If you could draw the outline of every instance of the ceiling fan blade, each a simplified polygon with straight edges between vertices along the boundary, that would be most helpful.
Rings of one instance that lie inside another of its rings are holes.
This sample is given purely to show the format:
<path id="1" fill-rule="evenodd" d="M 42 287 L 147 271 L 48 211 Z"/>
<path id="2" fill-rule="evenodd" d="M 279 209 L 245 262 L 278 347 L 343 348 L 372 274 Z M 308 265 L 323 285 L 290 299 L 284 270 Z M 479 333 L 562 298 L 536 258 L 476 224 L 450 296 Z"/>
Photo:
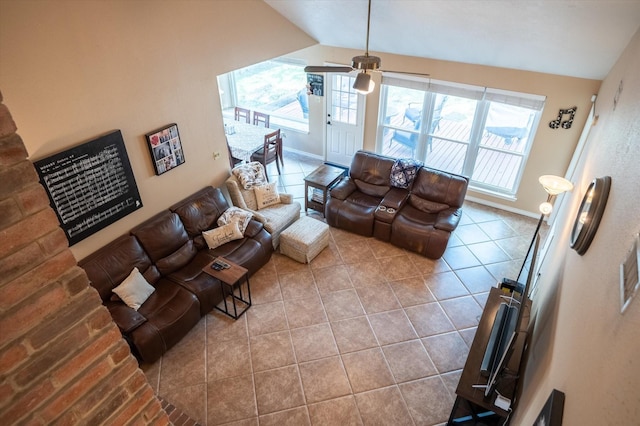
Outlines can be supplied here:
<path id="1" fill-rule="evenodd" d="M 305 66 L 304 71 L 308 73 L 323 72 L 327 72 L 348 73 L 353 71 L 353 67 L 339 66 Z"/>
<path id="2" fill-rule="evenodd" d="M 386 70 L 376 70 L 380 72 L 385 72 L 401 74 L 413 75 L 417 76 L 421 76 L 430 77 L 430 74 L 426 73 L 412 72 L 406 71 L 388 70 L 384 69 Z"/>

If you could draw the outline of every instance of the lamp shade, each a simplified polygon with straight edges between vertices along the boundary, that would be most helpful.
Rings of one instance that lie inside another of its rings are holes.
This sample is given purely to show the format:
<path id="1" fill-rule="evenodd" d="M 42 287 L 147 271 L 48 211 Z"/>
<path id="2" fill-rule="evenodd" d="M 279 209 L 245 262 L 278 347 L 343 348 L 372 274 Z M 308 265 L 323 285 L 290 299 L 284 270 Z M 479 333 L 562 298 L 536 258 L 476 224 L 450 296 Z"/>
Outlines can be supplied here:
<path id="1" fill-rule="evenodd" d="M 539 178 L 540 183 L 548 194 L 554 196 L 564 192 L 571 191 L 573 188 L 573 184 L 568 180 L 564 178 L 558 176 L 552 175 L 544 175 Z"/>
<path id="2" fill-rule="evenodd" d="M 360 93 L 365 95 L 372 92 L 375 87 L 375 82 L 373 82 L 370 75 L 365 72 L 362 72 L 357 75 L 354 83 L 353 88 Z"/>

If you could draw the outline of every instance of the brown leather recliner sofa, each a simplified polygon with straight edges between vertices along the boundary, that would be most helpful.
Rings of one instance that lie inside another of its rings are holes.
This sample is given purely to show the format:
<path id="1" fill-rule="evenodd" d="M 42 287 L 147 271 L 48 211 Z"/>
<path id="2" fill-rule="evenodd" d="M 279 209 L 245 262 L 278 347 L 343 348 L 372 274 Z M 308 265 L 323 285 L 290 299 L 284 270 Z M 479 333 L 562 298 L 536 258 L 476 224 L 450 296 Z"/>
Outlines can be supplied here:
<path id="1" fill-rule="evenodd" d="M 425 167 L 420 168 L 413 181 L 407 188 L 400 188 L 392 185 L 391 174 L 395 159 L 366 151 L 357 151 L 352 161 L 348 176 L 331 189 L 325 208 L 325 217 L 330 226 L 348 230 L 367 237 L 371 236 L 434 259 L 440 258 L 445 250 L 451 233 L 458 225 L 461 215 L 461 209 L 468 186 L 468 178 L 463 176 Z"/>
<path id="2" fill-rule="evenodd" d="M 128 235 L 123 235 L 78 263 L 86 271 L 92 286 L 98 291 L 103 302 L 137 357 L 146 362 L 153 362 L 179 341 L 202 317 L 213 309 L 222 299 L 219 280 L 203 272 L 202 268 L 219 255 L 248 269 L 250 276 L 268 262 L 273 251 L 271 236 L 258 221 L 252 219 L 246 229 L 243 238 L 232 241 L 210 250 L 202 236 L 202 232 L 216 227 L 217 220 L 229 206 L 219 188 L 206 187 L 135 227 Z M 155 290 L 137 311 L 129 307 L 112 292 L 130 273 L 135 266 Z"/>

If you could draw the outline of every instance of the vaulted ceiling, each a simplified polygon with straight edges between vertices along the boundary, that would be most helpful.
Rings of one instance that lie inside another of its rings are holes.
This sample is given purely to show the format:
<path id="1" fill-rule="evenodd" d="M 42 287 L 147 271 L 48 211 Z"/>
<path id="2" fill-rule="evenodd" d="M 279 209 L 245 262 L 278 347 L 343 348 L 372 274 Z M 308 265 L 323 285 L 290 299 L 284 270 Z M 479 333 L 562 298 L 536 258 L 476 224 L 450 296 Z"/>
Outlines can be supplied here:
<path id="1" fill-rule="evenodd" d="M 370 51 L 485 65 L 593 79 L 603 79 L 640 26 L 640 0 L 372 0 L 371 18 Z M 367 14 L 367 0 L 263 0 L 270 6 L 323 45 L 365 50 Z"/>

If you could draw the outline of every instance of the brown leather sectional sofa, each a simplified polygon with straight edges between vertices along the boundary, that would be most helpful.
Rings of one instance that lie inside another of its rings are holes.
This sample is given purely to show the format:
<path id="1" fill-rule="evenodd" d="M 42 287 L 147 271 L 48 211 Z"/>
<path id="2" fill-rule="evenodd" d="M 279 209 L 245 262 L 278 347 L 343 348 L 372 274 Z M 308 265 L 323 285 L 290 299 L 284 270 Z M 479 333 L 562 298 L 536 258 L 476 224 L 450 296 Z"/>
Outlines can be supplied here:
<path id="1" fill-rule="evenodd" d="M 457 226 L 461 216 L 461 209 L 469 182 L 467 177 L 425 167 L 421 167 L 412 183 L 406 189 L 392 186 L 391 171 L 396 159 L 364 151 L 357 151 L 352 161 L 348 176 L 331 189 L 325 208 L 325 217 L 330 226 L 344 229 L 367 237 L 371 236 L 434 259 L 440 258 L 445 251 L 450 235 Z"/>
<path id="2" fill-rule="evenodd" d="M 78 263 L 85 269 L 92 285 L 96 290 L 137 357 L 146 362 L 153 362 L 179 341 L 198 321 L 221 301 L 220 282 L 211 276 L 202 272 L 202 268 L 218 256 L 222 256 L 248 269 L 250 276 L 268 262 L 273 251 L 271 236 L 260 223 L 252 219 L 246 229 L 243 238 L 232 241 L 210 250 L 202 236 L 202 232 L 216 227 L 217 218 L 230 206 L 218 188 L 206 187 L 134 228 L 128 235 L 123 235 Z M 114 297 L 112 290 L 126 278 L 135 266 L 155 290 L 136 312 L 119 299 Z"/>

